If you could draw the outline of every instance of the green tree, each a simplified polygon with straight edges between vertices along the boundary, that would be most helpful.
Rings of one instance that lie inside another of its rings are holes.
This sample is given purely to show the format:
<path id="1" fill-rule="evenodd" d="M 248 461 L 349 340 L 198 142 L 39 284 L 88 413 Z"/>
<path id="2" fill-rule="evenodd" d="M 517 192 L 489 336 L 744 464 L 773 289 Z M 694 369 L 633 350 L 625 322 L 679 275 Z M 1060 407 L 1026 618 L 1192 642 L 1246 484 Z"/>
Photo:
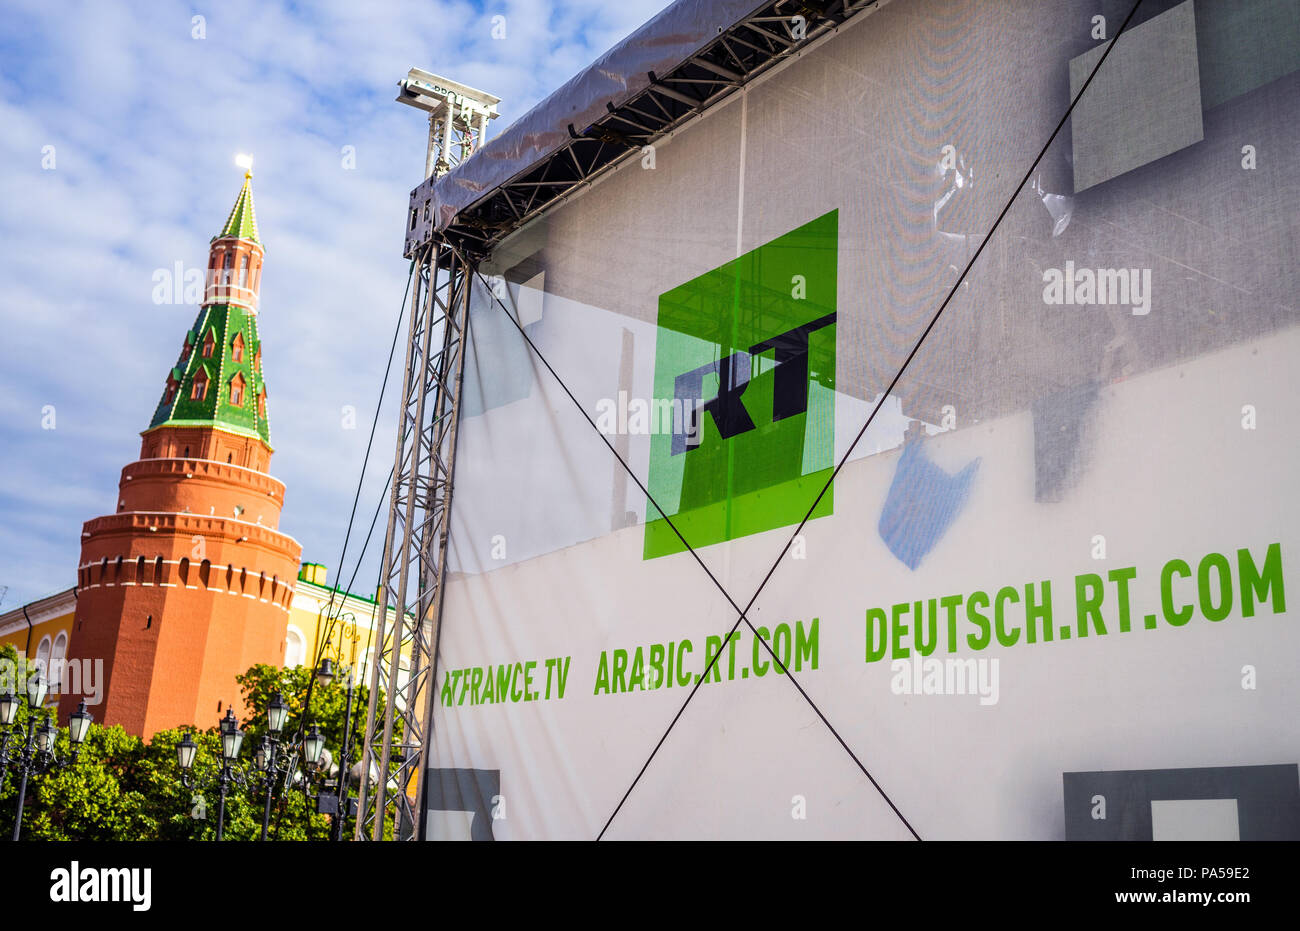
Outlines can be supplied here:
<path id="1" fill-rule="evenodd" d="M 290 709 L 284 737 L 306 731 L 314 722 L 326 739 L 326 746 L 335 756 L 334 765 L 351 769 L 360 760 L 369 692 L 368 686 L 358 685 L 354 690 L 351 722 L 352 744 L 348 760 L 337 759 L 344 744 L 343 736 L 346 707 L 346 686 L 337 678 L 325 687 L 318 682 L 311 687 L 310 707 L 304 717 L 304 710 L 314 669 L 302 666 L 286 669 L 266 665 L 257 665 L 238 677 L 246 706 L 250 712 L 245 728 L 248 734 L 245 743 L 254 747 L 266 732 L 266 710 L 275 692 L 280 692 Z M 292 807 L 276 820 L 282 827 L 278 839 L 290 839 L 282 830 L 294 814 Z M 396 724 L 394 740 L 400 742 L 403 732 L 399 720 Z M 385 827 L 385 837 L 391 839 L 393 831 L 391 817 Z M 330 779 L 331 789 L 337 786 L 337 777 Z M 379 704 L 382 708 L 384 695 L 381 691 Z M 345 825 L 345 835 L 351 830 L 351 825 Z M 350 794 L 356 799 L 355 785 Z"/>
<path id="2" fill-rule="evenodd" d="M 24 816 L 23 838 L 30 839 L 96 841 L 146 839 L 155 837 L 149 816 L 150 800 L 139 792 L 134 776 L 141 768 L 146 746 L 139 738 L 128 734 L 119 726 L 105 728 L 92 725 L 74 765 L 50 770 L 31 779 L 28 785 L 28 802 Z M 70 741 L 65 727 L 56 741 L 56 755 L 66 761 L 71 755 Z M 9 810 L 9 825 L 12 830 L 13 812 Z"/>
<path id="3" fill-rule="evenodd" d="M 147 743 L 116 726 L 106 727 L 93 723 L 75 765 L 53 770 L 29 779 L 22 835 L 24 839 L 63 840 L 213 840 L 218 814 L 220 740 L 216 724 L 205 729 L 180 727 L 156 733 Z M 281 692 L 291 711 L 281 745 L 295 763 L 294 774 L 303 770 L 299 745 L 288 746 L 301 725 L 312 670 L 301 667 L 285 670 L 259 664 L 238 677 L 248 711 L 239 772 L 256 777 L 250 763 L 262 737 L 266 735 L 266 709 L 275 691 Z M 298 779 L 291 778 L 288 792 L 281 792 L 273 809 L 273 836 L 281 840 L 325 840 L 330 836 L 329 818 L 316 814 Z M 307 721 L 317 723 L 338 766 L 350 766 L 350 761 L 341 759 L 346 691 L 342 684 L 313 685 Z M 265 795 L 253 786 L 232 785 L 228 790 L 223 837 L 230 840 L 256 840 L 260 835 Z M 0 671 L 12 670 L 10 682 L 0 672 L 0 688 L 19 692 L 29 667 L 21 656 L 8 644 L 0 649 Z M 17 796 L 17 781 L 10 770 L 0 783 L 0 838 L 12 832 Z M 196 788 L 182 786 L 175 749 L 188 731 L 198 745 L 193 774 Z M 352 730 L 357 744 L 364 720 L 367 690 L 359 687 L 354 694 Z M 25 733 L 29 713 L 23 702 L 11 732 L 10 757 Z M 55 746 L 60 760 L 69 758 L 71 750 L 65 721 Z M 353 747 L 352 762 L 359 756 L 359 747 Z"/>

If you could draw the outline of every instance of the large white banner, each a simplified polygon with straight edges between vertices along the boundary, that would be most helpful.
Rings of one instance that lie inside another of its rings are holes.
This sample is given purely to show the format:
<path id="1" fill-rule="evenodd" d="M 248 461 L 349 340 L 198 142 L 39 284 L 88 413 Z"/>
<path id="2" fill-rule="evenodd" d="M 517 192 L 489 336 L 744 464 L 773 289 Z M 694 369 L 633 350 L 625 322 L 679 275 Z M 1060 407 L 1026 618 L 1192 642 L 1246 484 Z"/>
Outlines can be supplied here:
<path id="1" fill-rule="evenodd" d="M 1073 823 L 1106 821 L 1108 799 L 1069 809 L 1066 774 L 1295 764 L 1300 758 L 1300 637 L 1286 599 L 1300 569 L 1299 333 L 1295 306 L 1300 150 L 1295 53 L 1258 31 L 1287 4 L 1258 2 L 1244 19 L 1200 3 L 1158 5 L 1116 48 L 1027 185 L 1001 215 L 1096 58 L 1090 5 L 1045 16 L 1041 3 L 947 4 L 900 1 L 845 29 L 505 243 L 487 264 L 474 298 L 425 805 L 430 838 L 1063 838 Z M 1152 835 L 1178 833 L 1160 797 L 1143 815 Z M 1254 40 L 1263 66 L 1242 70 L 1225 51 Z"/>

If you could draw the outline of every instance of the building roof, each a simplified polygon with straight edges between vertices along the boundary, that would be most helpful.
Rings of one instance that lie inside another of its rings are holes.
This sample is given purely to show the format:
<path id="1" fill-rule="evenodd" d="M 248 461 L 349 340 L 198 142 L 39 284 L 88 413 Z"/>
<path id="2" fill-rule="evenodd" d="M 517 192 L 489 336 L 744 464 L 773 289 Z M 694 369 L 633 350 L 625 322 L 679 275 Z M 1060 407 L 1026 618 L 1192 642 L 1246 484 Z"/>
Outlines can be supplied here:
<path id="1" fill-rule="evenodd" d="M 10 636 L 16 631 L 41 625 L 55 618 L 74 613 L 76 601 L 74 586 L 30 601 L 0 613 L 0 637 Z"/>
<path id="2" fill-rule="evenodd" d="M 257 227 L 251 185 L 252 170 L 246 172 L 243 186 L 222 230 L 214 239 L 232 237 L 246 240 L 260 244 Z"/>
<path id="3" fill-rule="evenodd" d="M 889 0 L 805 0 L 787 10 L 787 0 L 676 0 L 447 173 L 427 179 L 412 191 L 405 254 L 411 258 L 438 233 L 485 253 L 512 231 L 559 201 L 562 197 L 660 137 L 689 122 L 768 69 L 793 56 L 852 17 L 876 9 Z M 795 20 L 803 20 L 805 29 L 795 30 Z"/>

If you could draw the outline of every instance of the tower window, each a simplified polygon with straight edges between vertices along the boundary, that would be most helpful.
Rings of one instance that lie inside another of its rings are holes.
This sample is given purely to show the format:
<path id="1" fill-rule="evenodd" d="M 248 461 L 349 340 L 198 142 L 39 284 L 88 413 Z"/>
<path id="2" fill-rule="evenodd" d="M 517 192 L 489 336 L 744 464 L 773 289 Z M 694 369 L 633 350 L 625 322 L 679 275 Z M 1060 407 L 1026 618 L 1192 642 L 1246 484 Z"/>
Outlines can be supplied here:
<path id="1" fill-rule="evenodd" d="M 265 413 L 266 407 L 266 392 L 264 387 L 258 397 L 258 417 L 264 419 L 266 415 Z"/>
<path id="2" fill-rule="evenodd" d="M 249 259 L 247 255 L 242 255 L 240 263 L 240 268 L 239 287 L 246 288 L 248 283 Z"/>
<path id="3" fill-rule="evenodd" d="M 212 356 L 215 346 L 215 340 L 210 329 L 205 338 L 202 349 L 202 357 L 209 358 Z"/>
<path id="4" fill-rule="evenodd" d="M 244 395 L 245 383 L 241 373 L 237 373 L 230 379 L 230 404 L 234 406 L 242 407 Z"/>
<path id="5" fill-rule="evenodd" d="M 232 357 L 234 362 L 242 362 L 244 358 L 244 347 L 245 345 L 242 333 L 237 333 L 232 343 Z"/>
<path id="6" fill-rule="evenodd" d="M 169 404 L 173 401 L 176 391 L 176 382 L 169 376 L 165 392 L 164 403 Z"/>
<path id="7" fill-rule="evenodd" d="M 208 384 L 208 379 L 204 371 L 200 369 L 195 375 L 192 383 L 191 400 L 205 400 Z"/>

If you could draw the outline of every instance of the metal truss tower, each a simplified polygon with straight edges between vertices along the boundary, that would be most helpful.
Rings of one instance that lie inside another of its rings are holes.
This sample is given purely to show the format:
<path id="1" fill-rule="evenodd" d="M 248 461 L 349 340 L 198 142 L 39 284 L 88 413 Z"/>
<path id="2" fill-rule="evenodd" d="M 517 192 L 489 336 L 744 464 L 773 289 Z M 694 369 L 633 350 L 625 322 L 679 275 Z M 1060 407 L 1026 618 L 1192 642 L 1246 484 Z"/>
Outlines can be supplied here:
<path id="1" fill-rule="evenodd" d="M 474 269 L 464 252 L 440 235 L 431 235 L 414 244 L 408 241 L 406 255 L 416 263 L 399 414 L 394 466 L 378 596 L 376 649 L 369 672 L 370 687 L 354 838 L 359 839 L 414 839 L 423 833 L 420 801 L 423 797 L 427 749 L 434 705 L 437 639 L 446 566 L 456 438 L 469 300 Z M 414 67 L 399 85 L 398 101 L 429 113 L 430 128 L 425 169 L 425 179 L 434 179 L 471 156 L 485 141 L 488 122 L 496 117 L 500 98 Z"/>
<path id="2" fill-rule="evenodd" d="M 398 839 L 411 839 L 421 833 L 419 804 L 424 788 L 426 738 L 431 724 L 435 683 L 436 633 L 442 602 L 466 326 L 473 269 L 458 250 L 443 241 L 426 244 L 418 254 L 406 353 L 393 478 L 380 581 L 378 623 L 376 634 L 377 652 L 372 662 L 355 838 L 383 840 L 387 824 Z"/>

